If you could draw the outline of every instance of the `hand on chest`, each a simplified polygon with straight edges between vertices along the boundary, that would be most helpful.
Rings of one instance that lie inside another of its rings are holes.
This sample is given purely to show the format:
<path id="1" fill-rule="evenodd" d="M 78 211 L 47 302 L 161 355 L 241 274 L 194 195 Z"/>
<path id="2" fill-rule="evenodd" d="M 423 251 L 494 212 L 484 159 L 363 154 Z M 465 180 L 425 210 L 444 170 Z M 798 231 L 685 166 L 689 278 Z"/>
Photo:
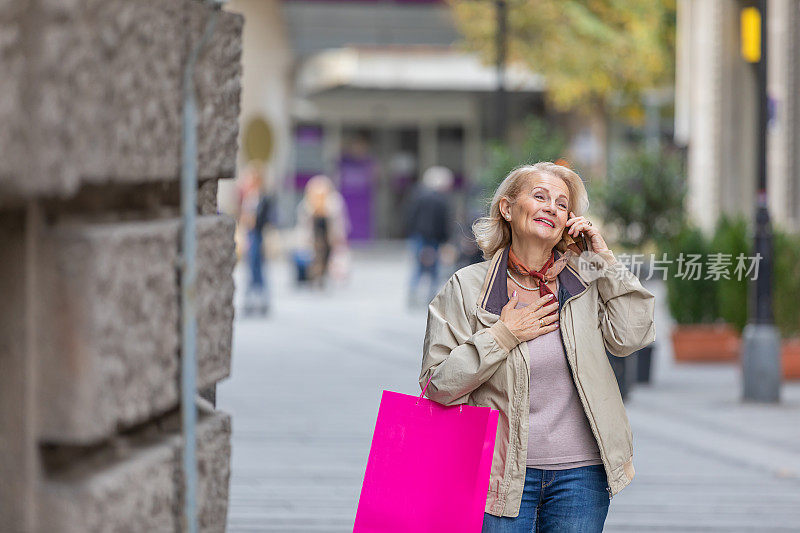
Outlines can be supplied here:
<path id="1" fill-rule="evenodd" d="M 527 290 L 516 283 L 510 278 L 508 278 L 507 285 L 508 296 L 510 299 L 514 291 L 517 291 L 518 301 L 517 308 L 524 307 L 531 304 L 542 296 L 539 289 L 538 282 L 531 278 L 525 278 L 524 281 L 518 276 L 515 278 L 525 287 L 536 290 Z M 549 290 L 558 298 L 558 280 L 556 279 L 546 284 Z"/>

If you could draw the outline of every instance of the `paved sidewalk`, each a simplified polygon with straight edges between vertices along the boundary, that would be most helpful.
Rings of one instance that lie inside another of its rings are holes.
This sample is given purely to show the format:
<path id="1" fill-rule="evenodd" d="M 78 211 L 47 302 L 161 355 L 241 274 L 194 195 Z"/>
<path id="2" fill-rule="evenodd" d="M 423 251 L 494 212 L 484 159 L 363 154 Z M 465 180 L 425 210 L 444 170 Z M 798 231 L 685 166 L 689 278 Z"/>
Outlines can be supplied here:
<path id="1" fill-rule="evenodd" d="M 382 389 L 416 394 L 425 318 L 425 309 L 407 310 L 404 290 L 410 268 L 403 244 L 380 244 L 370 250 L 356 251 L 351 284 L 321 292 L 293 289 L 289 265 L 276 263 L 268 274 L 274 290 L 273 310 L 267 318 L 237 318 L 234 328 L 233 376 L 218 387 L 218 406 L 233 414 L 233 461 L 228 531 L 335 532 L 351 531 Z M 738 369 L 729 365 L 672 365 L 668 342 L 669 318 L 661 307 L 657 316 L 657 345 L 653 385 L 636 387 L 626 403 L 634 435 L 636 479 L 613 499 L 605 531 L 800 531 L 800 382 L 783 386 L 783 401 L 779 406 L 741 404 Z M 658 285 L 651 287 L 662 304 L 662 288 Z M 245 274 L 237 270 L 237 281 Z"/>

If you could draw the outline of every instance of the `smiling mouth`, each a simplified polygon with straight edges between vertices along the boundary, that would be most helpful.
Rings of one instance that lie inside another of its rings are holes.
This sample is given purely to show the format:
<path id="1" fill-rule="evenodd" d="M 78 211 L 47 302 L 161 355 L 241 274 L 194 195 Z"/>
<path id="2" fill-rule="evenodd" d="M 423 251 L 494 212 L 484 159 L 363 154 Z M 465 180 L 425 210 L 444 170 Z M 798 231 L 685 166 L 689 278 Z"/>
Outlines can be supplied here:
<path id="1" fill-rule="evenodd" d="M 556 227 L 554 225 L 554 224 L 547 220 L 539 218 L 535 219 L 536 222 L 546 225 L 552 228 Z"/>

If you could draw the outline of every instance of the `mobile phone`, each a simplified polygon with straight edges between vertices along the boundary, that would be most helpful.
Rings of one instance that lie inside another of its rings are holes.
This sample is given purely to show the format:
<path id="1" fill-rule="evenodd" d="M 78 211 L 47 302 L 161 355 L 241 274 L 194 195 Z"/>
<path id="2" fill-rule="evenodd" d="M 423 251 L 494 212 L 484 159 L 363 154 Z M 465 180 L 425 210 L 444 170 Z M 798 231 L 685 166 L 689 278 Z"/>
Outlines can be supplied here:
<path id="1" fill-rule="evenodd" d="M 576 241 L 576 243 L 582 252 L 589 250 L 590 248 L 584 232 L 579 232 L 578 238 Z"/>
<path id="2" fill-rule="evenodd" d="M 573 238 L 567 234 L 567 230 L 565 230 L 565 237 L 569 237 L 571 239 L 578 251 L 578 253 L 582 253 L 585 251 L 590 250 L 589 244 L 587 239 L 583 232 L 579 232 L 577 236 Z"/>

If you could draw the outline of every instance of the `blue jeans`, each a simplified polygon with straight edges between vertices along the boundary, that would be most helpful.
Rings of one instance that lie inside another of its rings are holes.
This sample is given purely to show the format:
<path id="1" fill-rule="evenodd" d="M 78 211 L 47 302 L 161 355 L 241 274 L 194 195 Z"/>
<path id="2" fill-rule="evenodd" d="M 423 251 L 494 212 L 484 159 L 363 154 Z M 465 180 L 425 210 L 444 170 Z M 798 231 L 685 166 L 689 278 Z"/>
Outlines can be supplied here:
<path id="1" fill-rule="evenodd" d="M 263 238 L 261 232 L 253 229 L 248 231 L 248 241 L 247 262 L 251 273 L 249 289 L 261 292 L 264 287 L 262 247 Z"/>
<path id="2" fill-rule="evenodd" d="M 486 513 L 484 519 L 482 533 L 547 533 L 554 532 L 587 533 L 602 532 L 610 502 L 607 480 L 603 465 L 590 465 L 563 470 L 544 470 L 533 468 L 527 468 L 520 511 L 518 517 L 499 517 Z"/>
<path id="3" fill-rule="evenodd" d="M 439 243 L 434 241 L 430 241 L 418 235 L 414 235 L 410 237 L 410 246 L 414 259 L 414 264 L 410 284 L 410 296 L 414 296 L 423 276 L 425 275 L 429 276 L 428 297 L 428 301 L 432 300 L 440 288 L 438 285 L 439 277 Z"/>

